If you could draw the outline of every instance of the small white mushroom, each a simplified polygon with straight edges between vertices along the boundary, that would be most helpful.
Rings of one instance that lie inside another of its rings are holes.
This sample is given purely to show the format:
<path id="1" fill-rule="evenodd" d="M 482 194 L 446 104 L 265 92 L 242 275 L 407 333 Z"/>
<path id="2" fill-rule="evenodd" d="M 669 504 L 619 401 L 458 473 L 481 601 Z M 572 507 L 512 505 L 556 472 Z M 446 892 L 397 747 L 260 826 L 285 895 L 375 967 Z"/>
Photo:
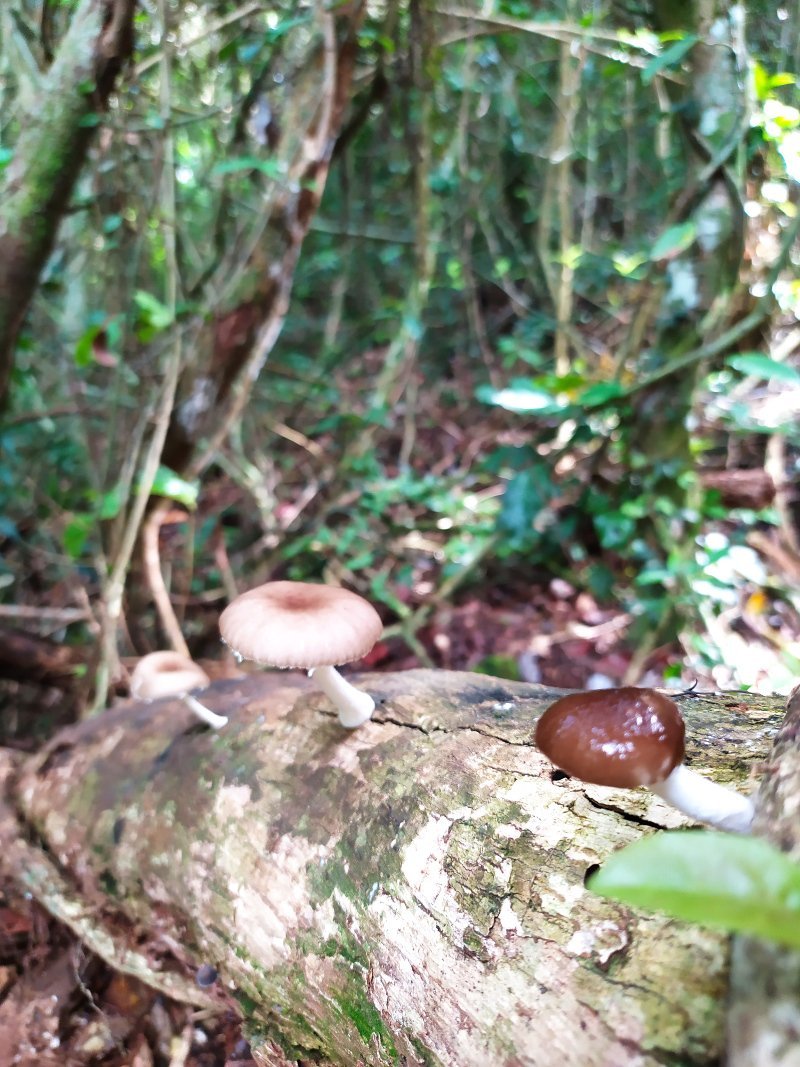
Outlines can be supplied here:
<path id="1" fill-rule="evenodd" d="M 253 589 L 236 598 L 223 612 L 220 619 L 220 629 L 223 640 L 238 657 L 254 661 L 263 666 L 306 669 L 337 709 L 341 726 L 357 728 L 369 719 L 374 709 L 374 698 L 349 683 L 336 671 L 335 666 L 361 658 L 372 648 L 382 631 L 381 619 L 371 604 L 357 594 L 340 588 L 310 583 L 276 581 Z"/>
<path id="2" fill-rule="evenodd" d="M 192 696 L 190 690 L 203 689 L 211 683 L 209 677 L 199 665 L 181 653 L 169 651 L 149 653 L 139 660 L 131 675 L 130 690 L 134 698 L 149 701 L 169 696 L 178 696 L 202 720 L 214 729 L 219 729 L 227 725 L 228 719 L 213 712 Z"/>

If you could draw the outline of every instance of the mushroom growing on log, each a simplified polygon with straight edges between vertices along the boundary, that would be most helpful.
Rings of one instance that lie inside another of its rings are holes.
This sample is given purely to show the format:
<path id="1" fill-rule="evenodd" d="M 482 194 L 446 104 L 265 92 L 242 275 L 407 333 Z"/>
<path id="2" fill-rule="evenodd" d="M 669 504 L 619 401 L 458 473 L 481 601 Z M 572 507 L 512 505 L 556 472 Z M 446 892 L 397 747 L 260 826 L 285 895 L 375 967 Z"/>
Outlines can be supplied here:
<path id="1" fill-rule="evenodd" d="M 382 631 L 382 620 L 370 603 L 355 593 L 338 587 L 294 581 L 276 581 L 267 583 L 242 594 L 230 603 L 220 617 L 220 630 L 223 640 L 239 659 L 251 660 L 263 666 L 305 669 L 336 707 L 341 725 L 352 730 L 368 721 L 375 707 L 373 698 L 347 681 L 336 671 L 336 666 L 359 659 L 371 650 Z"/>
<path id="2" fill-rule="evenodd" d="M 357 731 L 343 734 L 322 696 L 284 675 L 262 675 L 216 683 L 211 689 L 232 715 L 224 732 L 178 732 L 169 702 L 121 707 L 63 732 L 9 777 L 10 801 L 0 822 L 1 855 L 33 895 L 77 928 L 85 941 L 113 963 L 190 1002 L 235 1007 L 244 1015 L 257 1063 L 274 1067 L 308 1061 L 332 1067 L 444 1064 L 462 1067 L 602 1067 L 649 1067 L 717 1063 L 724 1055 L 729 956 L 725 935 L 629 909 L 585 891 L 584 879 L 611 851 L 681 817 L 648 792 L 606 789 L 558 777 L 532 743 L 533 724 L 560 692 L 466 673 L 416 671 L 370 677 L 370 689 L 379 700 L 372 720 Z M 781 721 L 782 701 L 741 694 L 705 698 L 692 694 L 692 723 L 688 754 L 710 774 L 741 782 L 752 762 L 767 761 L 770 735 Z M 195 978 L 202 963 L 211 963 L 220 977 L 204 990 Z"/>
<path id="3" fill-rule="evenodd" d="M 175 651 L 157 651 L 144 656 L 138 662 L 131 675 L 130 687 L 131 695 L 138 699 L 149 701 L 175 695 L 180 696 L 184 704 L 202 721 L 214 729 L 219 729 L 227 725 L 228 718 L 210 710 L 192 695 L 191 690 L 204 689 L 209 685 L 210 679 L 204 670 L 187 656 Z"/>
<path id="4" fill-rule="evenodd" d="M 724 830 L 748 834 L 753 821 L 754 807 L 750 798 L 716 783 L 685 765 L 685 723 L 676 704 L 670 697 L 651 688 L 622 687 L 570 694 L 553 703 L 538 720 L 535 733 L 536 745 L 557 767 L 586 782 L 621 788 L 648 787 L 669 804 L 694 819 Z"/>

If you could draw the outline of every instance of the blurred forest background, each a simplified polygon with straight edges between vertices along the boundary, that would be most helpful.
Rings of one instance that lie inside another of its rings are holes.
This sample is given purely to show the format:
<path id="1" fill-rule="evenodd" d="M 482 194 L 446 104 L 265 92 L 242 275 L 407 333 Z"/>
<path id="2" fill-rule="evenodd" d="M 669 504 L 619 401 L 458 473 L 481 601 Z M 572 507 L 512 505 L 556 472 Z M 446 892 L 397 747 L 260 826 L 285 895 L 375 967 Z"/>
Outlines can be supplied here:
<path id="1" fill-rule="evenodd" d="M 462 667 L 561 686 L 669 682 L 786 693 L 800 675 L 800 299 L 798 226 L 800 12 L 796 3 L 731 5 L 718 0 L 499 0 L 296 3 L 261 0 L 9 0 L 0 6 L 0 697 L 3 743 L 27 750 L 57 727 L 125 695 L 134 659 L 157 648 L 186 649 L 217 677 L 236 669 L 219 644 L 216 618 L 231 596 L 264 580 L 283 577 L 341 583 L 369 597 L 386 620 L 386 636 L 360 668 Z M 122 975 L 112 977 L 31 904 L 3 895 L 0 995 L 0 1026 L 27 1027 L 31 1063 L 210 1064 L 248 1060 L 234 1019 L 208 1024 Z"/>
<path id="2" fill-rule="evenodd" d="M 800 140 L 797 87 L 800 16 L 796 5 L 689 3 L 488 2 L 462 7 L 417 0 L 406 4 L 16 0 L 2 8 L 0 348 L 8 381 L 0 463 L 0 618 L 7 736 L 98 708 L 126 689 L 126 667 L 141 653 L 171 646 L 219 660 L 217 615 L 235 593 L 272 577 L 341 582 L 373 600 L 387 622 L 387 637 L 364 666 L 386 670 L 418 664 L 477 669 L 559 685 L 668 679 L 785 692 L 800 669 L 800 556 L 797 217 Z M 116 66 L 99 90 L 81 68 L 74 31 L 94 8 L 131 22 Z M 19 245 L 40 245 L 22 293 Z M 58 204 L 49 192 L 70 171 Z"/>

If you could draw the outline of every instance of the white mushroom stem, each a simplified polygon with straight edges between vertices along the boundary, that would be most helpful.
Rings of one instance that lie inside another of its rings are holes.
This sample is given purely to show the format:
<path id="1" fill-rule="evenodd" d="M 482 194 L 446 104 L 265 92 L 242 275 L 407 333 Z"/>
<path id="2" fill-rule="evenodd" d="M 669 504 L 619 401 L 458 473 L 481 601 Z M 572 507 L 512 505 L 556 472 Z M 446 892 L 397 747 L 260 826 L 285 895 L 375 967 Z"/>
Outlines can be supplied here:
<path id="1" fill-rule="evenodd" d="M 204 706 L 204 705 L 189 693 L 182 693 L 181 698 L 190 709 L 203 721 L 211 727 L 215 729 L 220 729 L 228 724 L 228 717 L 217 714 Z"/>
<path id="2" fill-rule="evenodd" d="M 750 798 L 711 781 L 685 765 L 680 763 L 663 782 L 653 784 L 648 787 L 667 803 L 697 821 L 706 823 L 722 830 L 749 834 L 754 814 L 754 805 Z"/>
<path id="3" fill-rule="evenodd" d="M 338 710 L 339 720 L 342 726 L 351 729 L 358 727 L 370 719 L 375 706 L 373 698 L 366 693 L 356 688 L 340 675 L 334 666 L 321 666 L 308 671 L 309 677 L 313 677 L 316 683 Z"/>

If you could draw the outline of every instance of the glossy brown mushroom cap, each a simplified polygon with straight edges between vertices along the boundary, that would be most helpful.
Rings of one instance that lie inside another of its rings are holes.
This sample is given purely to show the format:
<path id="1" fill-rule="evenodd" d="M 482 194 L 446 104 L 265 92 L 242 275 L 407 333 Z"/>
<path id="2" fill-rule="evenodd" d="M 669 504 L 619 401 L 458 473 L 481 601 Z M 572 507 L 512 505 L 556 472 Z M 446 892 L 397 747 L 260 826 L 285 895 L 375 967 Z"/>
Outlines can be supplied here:
<path id="1" fill-rule="evenodd" d="M 220 618 L 220 632 L 225 643 L 241 657 L 265 665 L 286 668 L 294 667 L 308 669 L 347 663 L 360 658 L 372 648 L 383 630 L 382 621 L 372 605 L 358 594 L 333 586 L 287 581 L 276 581 L 260 586 L 237 597 L 223 612 Z"/>
<path id="2" fill-rule="evenodd" d="M 683 761 L 685 725 L 678 707 L 671 699 L 652 689 L 624 687 L 573 694 L 559 699 L 544 712 L 536 725 L 535 742 L 542 753 L 563 771 L 588 783 L 623 788 L 629 788 L 661 782 Z"/>

